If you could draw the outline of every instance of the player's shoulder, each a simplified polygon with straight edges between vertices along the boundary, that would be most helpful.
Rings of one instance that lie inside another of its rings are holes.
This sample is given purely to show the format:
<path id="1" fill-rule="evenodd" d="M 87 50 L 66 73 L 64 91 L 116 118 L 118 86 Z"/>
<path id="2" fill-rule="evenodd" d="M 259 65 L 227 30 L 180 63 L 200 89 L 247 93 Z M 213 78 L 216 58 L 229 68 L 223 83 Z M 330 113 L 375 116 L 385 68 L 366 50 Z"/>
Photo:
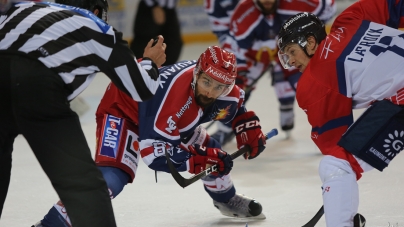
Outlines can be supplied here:
<path id="1" fill-rule="evenodd" d="M 235 9 L 231 20 L 233 24 L 237 24 L 238 26 L 243 25 L 248 26 L 262 16 L 261 12 L 257 7 L 253 0 L 241 0 Z"/>
<path id="2" fill-rule="evenodd" d="M 194 68 L 196 64 L 196 60 L 188 60 L 184 61 L 180 61 L 174 64 L 161 67 L 160 69 L 159 67 L 159 72 L 160 76 L 165 77 L 170 76 L 174 76 L 183 73 L 191 68 Z"/>
<path id="3" fill-rule="evenodd" d="M 234 34 L 236 36 L 242 35 L 246 33 L 247 32 L 251 31 L 252 27 L 257 26 L 261 20 L 262 20 L 263 16 L 262 12 L 260 11 L 252 0 L 244 0 L 237 6 L 235 10 L 231 19 L 230 25 L 230 29 Z"/>

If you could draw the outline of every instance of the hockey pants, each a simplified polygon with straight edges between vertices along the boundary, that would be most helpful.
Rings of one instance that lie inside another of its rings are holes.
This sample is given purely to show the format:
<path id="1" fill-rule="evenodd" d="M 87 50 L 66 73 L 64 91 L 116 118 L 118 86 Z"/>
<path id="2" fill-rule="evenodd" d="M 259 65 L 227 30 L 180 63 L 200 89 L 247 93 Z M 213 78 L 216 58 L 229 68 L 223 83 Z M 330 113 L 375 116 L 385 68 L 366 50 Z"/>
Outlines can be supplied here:
<path id="1" fill-rule="evenodd" d="M 345 160 L 334 157 L 334 156 L 327 155 L 322 158 L 319 167 L 319 173 L 322 183 L 322 191 L 325 217 L 326 221 L 326 226 L 331 227 L 353 227 L 353 217 L 358 213 L 359 197 L 358 185 L 355 172 L 352 169 L 349 163 Z M 365 172 L 374 168 L 363 161 L 357 158 L 357 161 Z"/>

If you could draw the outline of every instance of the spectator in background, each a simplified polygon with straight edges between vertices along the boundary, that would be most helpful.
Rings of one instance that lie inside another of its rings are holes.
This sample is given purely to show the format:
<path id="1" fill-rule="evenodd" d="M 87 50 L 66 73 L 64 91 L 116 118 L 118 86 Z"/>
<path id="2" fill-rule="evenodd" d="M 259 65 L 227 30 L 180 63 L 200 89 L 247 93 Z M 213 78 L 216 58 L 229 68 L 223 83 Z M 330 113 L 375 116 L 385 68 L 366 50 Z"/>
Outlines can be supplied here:
<path id="1" fill-rule="evenodd" d="M 134 22 L 133 33 L 134 31 L 134 38 L 130 46 L 136 57 L 143 57 L 144 48 L 151 39 L 161 34 L 164 38 L 164 42 L 167 44 L 166 55 L 166 61 L 164 65 L 170 65 L 177 62 L 181 53 L 183 42 L 181 36 L 180 25 L 176 10 L 176 0 L 140 0 Z"/>

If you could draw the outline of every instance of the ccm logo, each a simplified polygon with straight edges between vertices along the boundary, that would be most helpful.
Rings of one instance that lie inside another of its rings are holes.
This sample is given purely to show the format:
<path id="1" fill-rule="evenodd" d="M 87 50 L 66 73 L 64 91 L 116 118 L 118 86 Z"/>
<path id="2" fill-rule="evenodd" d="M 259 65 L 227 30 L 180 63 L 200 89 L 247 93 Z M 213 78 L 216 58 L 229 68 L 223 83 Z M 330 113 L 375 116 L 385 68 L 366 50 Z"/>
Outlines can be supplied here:
<path id="1" fill-rule="evenodd" d="M 256 127 L 260 126 L 260 124 L 258 120 L 252 120 L 254 121 L 250 121 L 240 125 L 235 128 L 236 133 L 240 133 L 242 131 L 250 129 Z"/>

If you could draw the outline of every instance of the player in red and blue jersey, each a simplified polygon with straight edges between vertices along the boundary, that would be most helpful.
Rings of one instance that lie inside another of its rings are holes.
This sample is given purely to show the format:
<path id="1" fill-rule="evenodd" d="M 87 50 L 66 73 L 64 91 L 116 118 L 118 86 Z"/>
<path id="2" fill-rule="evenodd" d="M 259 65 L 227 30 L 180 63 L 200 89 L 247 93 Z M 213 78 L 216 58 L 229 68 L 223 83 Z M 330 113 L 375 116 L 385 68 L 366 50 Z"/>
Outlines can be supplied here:
<path id="1" fill-rule="evenodd" d="M 165 152 L 169 153 L 171 159 L 178 171 L 187 171 L 193 174 L 198 174 L 210 165 L 219 164 L 219 172 L 202 178 L 205 190 L 213 200 L 214 205 L 218 208 L 223 215 L 234 217 L 249 217 L 257 219 L 265 218 L 261 204 L 255 200 L 237 193 L 229 173 L 232 169 L 233 163 L 229 155 L 221 149 L 220 144 L 209 136 L 201 124 L 214 120 L 232 124 L 237 137 L 238 147 L 247 146 L 251 147 L 251 152 L 245 155 L 245 159 L 252 159 L 258 156 L 265 148 L 265 137 L 261 130 L 258 118 L 253 111 L 248 111 L 243 104 L 244 100 L 244 91 L 235 85 L 236 71 L 236 60 L 234 54 L 212 45 L 203 53 L 197 61 L 183 61 L 159 69 L 161 81 L 155 95 L 151 100 L 144 102 L 136 102 L 111 83 L 108 87 L 96 112 L 97 128 L 97 144 L 95 160 L 104 177 L 110 191 L 111 198 L 116 197 L 123 189 L 126 184 L 134 180 L 139 160 L 142 159 L 151 170 L 170 172 L 166 162 Z M 58 227 L 70 222 L 62 203 L 58 201 L 40 223 L 44 227 Z"/>

